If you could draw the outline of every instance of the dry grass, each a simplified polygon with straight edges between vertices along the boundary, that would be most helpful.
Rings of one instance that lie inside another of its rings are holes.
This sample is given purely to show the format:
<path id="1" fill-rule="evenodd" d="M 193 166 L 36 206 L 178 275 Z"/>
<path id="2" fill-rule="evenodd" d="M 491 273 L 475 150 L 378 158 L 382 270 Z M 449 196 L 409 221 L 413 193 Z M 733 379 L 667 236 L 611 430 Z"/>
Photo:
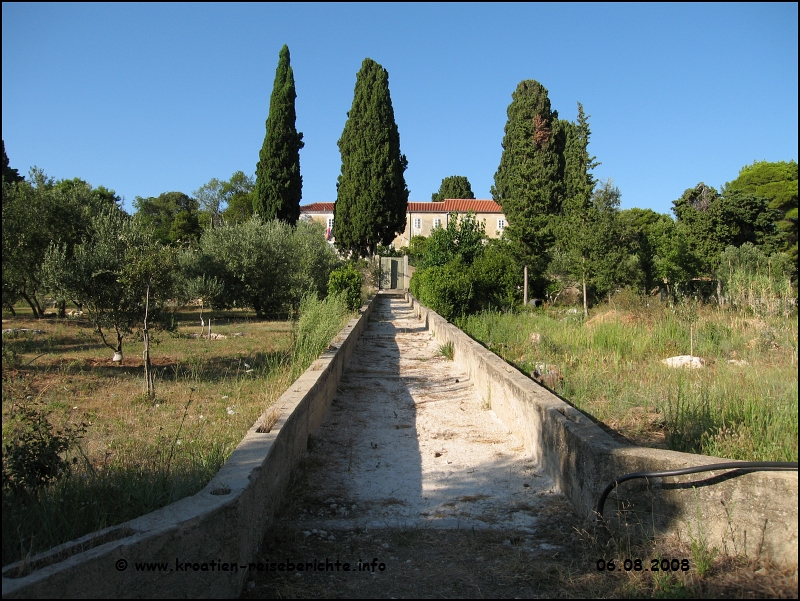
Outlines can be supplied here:
<path id="1" fill-rule="evenodd" d="M 12 333 L 3 335 L 3 441 L 15 426 L 10 416 L 13 405 L 36 403 L 57 430 L 66 425 L 85 424 L 86 432 L 72 453 L 75 459 L 70 475 L 38 495 L 36 513 L 26 501 L 25 513 L 6 506 L 4 493 L 3 564 L 100 528 L 124 521 L 201 489 L 216 472 L 250 426 L 290 385 L 292 340 L 291 323 L 259 321 L 243 311 L 212 314 L 214 331 L 228 338 L 213 340 L 190 337 L 201 330 L 198 315 L 193 312 L 180 313 L 176 333 L 159 333 L 150 354 L 155 373 L 156 397 L 153 402 L 142 395 L 143 377 L 140 342 L 129 341 L 124 348 L 126 357 L 122 365 L 111 362 L 112 352 L 101 344 L 84 319 L 56 320 L 3 315 L 3 329 L 38 329 L 44 333 Z M 62 518 L 47 526 L 47 514 L 63 514 Z M 111 498 L 116 492 L 123 498 L 118 501 Z"/>

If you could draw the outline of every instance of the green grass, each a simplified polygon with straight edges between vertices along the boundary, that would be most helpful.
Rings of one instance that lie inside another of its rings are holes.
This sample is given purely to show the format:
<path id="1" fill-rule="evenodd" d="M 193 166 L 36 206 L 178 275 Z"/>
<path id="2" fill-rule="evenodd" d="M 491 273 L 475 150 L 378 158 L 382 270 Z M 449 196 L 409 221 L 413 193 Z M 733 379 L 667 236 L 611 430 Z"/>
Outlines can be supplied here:
<path id="1" fill-rule="evenodd" d="M 20 426 L 13 410 L 21 405 L 38 407 L 57 432 L 65 426 L 85 424 L 85 433 L 66 455 L 70 466 L 59 479 L 34 491 L 3 489 L 3 565 L 94 531 L 132 519 L 201 490 L 216 473 L 250 427 L 327 346 L 351 316 L 340 300 L 305 300 L 298 323 L 256 320 L 247 312 L 213 312 L 213 332 L 228 337 L 214 341 L 190 336 L 201 332 L 198 314 L 190 311 L 178 315 L 180 325 L 174 334 L 159 333 L 150 353 L 155 372 L 156 399 L 150 402 L 143 394 L 141 342 L 127 341 L 123 366 L 111 363 L 111 353 L 83 320 L 32 319 L 20 309 L 16 318 L 3 315 L 3 328 L 28 328 L 45 330 L 43 334 L 21 333 L 3 335 L 3 444 L 11 443 Z"/>
<path id="2" fill-rule="evenodd" d="M 564 311 L 538 311 L 515 314 L 483 313 L 457 321 L 464 331 L 528 375 L 537 362 L 556 365 L 565 378 L 559 393 L 575 405 L 638 444 L 744 460 L 798 461 L 797 316 L 761 318 L 711 307 L 700 307 L 694 329 L 694 354 L 707 360 L 705 369 L 671 369 L 661 363 L 661 359 L 690 352 L 690 327 L 672 310 L 655 302 L 621 310 L 605 305 L 597 308 L 585 324 L 580 315 Z M 746 367 L 728 364 L 731 359 L 748 361 Z M 538 343 L 531 341 L 531 333 L 540 334 Z"/>

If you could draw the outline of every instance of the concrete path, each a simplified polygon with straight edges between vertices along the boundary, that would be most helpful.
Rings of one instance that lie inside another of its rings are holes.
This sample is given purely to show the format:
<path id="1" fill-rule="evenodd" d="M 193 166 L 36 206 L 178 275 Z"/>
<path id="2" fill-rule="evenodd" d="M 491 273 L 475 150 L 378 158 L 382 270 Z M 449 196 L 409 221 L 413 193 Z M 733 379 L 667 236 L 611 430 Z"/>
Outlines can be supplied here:
<path id="1" fill-rule="evenodd" d="M 309 450 L 273 527 L 264 539 L 256 559 L 274 565 L 305 564 L 305 571 L 286 569 L 254 574 L 241 598 L 549 598 L 571 594 L 575 560 L 580 574 L 597 574 L 595 563 L 578 559 L 586 549 L 586 542 L 575 535 L 579 521 L 553 483 L 527 456 L 522 445 L 483 403 L 466 373 L 440 353 L 440 346 L 402 298 L 381 295 L 340 383 L 329 414 L 316 437 L 309 440 Z M 572 596 L 592 596 L 580 588 Z"/>
<path id="2" fill-rule="evenodd" d="M 439 345 L 403 299 L 382 294 L 342 378 L 328 418 L 310 444 L 303 485 L 285 516 L 299 528 L 330 530 L 418 526 L 453 529 L 476 528 L 513 529 L 534 534 L 544 505 L 557 499 L 563 502 L 551 479 L 526 456 L 522 444 L 481 401 L 466 373 L 441 354 Z"/>

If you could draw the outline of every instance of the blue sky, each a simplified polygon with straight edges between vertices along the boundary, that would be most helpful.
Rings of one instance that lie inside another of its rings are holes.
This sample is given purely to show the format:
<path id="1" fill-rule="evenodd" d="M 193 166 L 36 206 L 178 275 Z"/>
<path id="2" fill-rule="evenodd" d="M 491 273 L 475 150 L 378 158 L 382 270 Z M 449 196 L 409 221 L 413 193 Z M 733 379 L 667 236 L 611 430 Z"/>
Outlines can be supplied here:
<path id="1" fill-rule="evenodd" d="M 622 193 L 622 208 L 641 207 L 669 213 L 672 201 L 700 181 L 716 187 L 735 178 L 742 166 L 757 160 L 798 160 L 798 4 L 254 4 L 2 4 L 2 134 L 12 166 L 24 173 L 34 164 L 56 179 L 77 177 L 114 189 L 131 211 L 133 198 L 177 190 L 190 193 L 214 177 L 225 180 L 238 169 L 253 175 L 262 142 L 279 49 L 288 43 L 297 89 L 297 128 L 305 134 L 302 154 L 303 204 L 335 200 L 341 161 L 337 145 L 352 101 L 355 76 L 366 56 L 386 67 L 402 150 L 410 163 L 405 175 L 412 201 L 427 201 L 446 175 L 467 175 L 478 198 L 488 198 L 500 157 L 507 108 L 518 81 L 535 78 L 548 89 L 552 105 L 562 118 L 575 119 L 579 100 L 591 117 L 591 151 L 602 164 L 594 172 L 597 179 L 613 178 Z"/>

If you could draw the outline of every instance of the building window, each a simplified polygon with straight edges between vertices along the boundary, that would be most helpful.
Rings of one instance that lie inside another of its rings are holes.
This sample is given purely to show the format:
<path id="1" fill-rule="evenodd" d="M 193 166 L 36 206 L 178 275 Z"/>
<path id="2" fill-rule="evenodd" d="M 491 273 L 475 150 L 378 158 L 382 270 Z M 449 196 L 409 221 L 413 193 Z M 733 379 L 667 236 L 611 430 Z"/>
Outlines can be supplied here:
<path id="1" fill-rule="evenodd" d="M 506 223 L 504 219 L 498 219 L 497 224 L 498 229 L 501 234 L 506 226 Z"/>
<path id="2" fill-rule="evenodd" d="M 441 218 L 434 218 L 433 223 L 433 229 L 440 228 L 442 224 L 442 222 Z"/>
<path id="3" fill-rule="evenodd" d="M 326 240 L 331 241 L 333 237 L 334 218 L 327 218 Z"/>
<path id="4" fill-rule="evenodd" d="M 421 230 L 421 218 L 414 218 L 413 222 L 413 226 L 414 230 Z"/>

